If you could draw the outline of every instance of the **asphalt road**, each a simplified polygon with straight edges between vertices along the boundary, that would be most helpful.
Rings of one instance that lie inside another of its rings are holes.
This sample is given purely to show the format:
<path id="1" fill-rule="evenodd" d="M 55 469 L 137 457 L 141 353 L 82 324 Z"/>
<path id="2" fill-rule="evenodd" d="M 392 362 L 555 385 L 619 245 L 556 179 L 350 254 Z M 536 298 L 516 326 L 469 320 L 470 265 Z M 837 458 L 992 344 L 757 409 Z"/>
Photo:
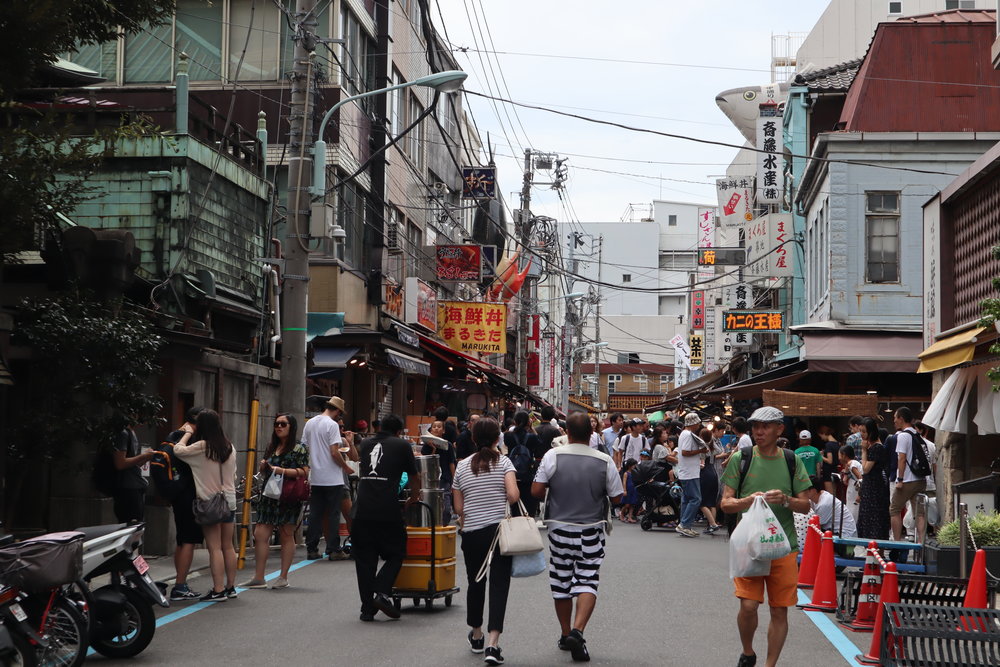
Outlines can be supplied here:
<path id="1" fill-rule="evenodd" d="M 243 591 L 236 601 L 178 604 L 159 611 L 159 626 L 151 647 L 129 664 L 166 665 L 271 664 L 322 665 L 482 665 L 481 658 L 468 652 L 463 590 L 448 609 L 440 601 L 430 610 L 404 602 L 402 619 L 391 620 L 379 614 L 376 623 L 361 623 L 353 562 L 300 561 L 287 589 Z M 735 624 L 736 603 L 728 575 L 728 546 L 724 537 L 702 536 L 694 540 L 655 530 L 644 534 L 637 526 L 617 524 L 608 544 L 597 609 L 586 634 L 593 664 L 735 666 L 740 649 Z M 550 665 L 571 663 L 570 656 L 554 646 L 559 634 L 545 575 L 512 581 L 505 632 L 499 642 L 509 665 Z M 850 665 L 844 655 L 857 653 L 853 644 L 867 649 L 870 636 L 833 631 L 833 643 L 802 610 L 791 610 L 789 635 L 781 665 Z M 763 665 L 767 612 L 762 609 L 756 649 Z M 813 613 L 823 625 L 830 626 L 829 616 Z M 191 582 L 201 591 L 207 582 L 202 577 Z M 459 567 L 459 581 L 464 590 L 464 568 Z M 87 663 L 105 662 L 97 655 Z"/>

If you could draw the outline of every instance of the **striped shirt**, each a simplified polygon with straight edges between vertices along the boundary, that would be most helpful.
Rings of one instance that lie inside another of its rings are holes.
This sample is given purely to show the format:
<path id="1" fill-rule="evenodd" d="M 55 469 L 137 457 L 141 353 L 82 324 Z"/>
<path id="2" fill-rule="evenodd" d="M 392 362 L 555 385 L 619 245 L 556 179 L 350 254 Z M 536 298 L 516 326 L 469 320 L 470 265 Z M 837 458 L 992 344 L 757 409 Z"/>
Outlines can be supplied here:
<path id="1" fill-rule="evenodd" d="M 508 456 L 500 455 L 499 459 L 488 472 L 483 472 L 477 475 L 471 471 L 472 456 L 458 462 L 452 488 L 461 491 L 463 495 L 463 512 L 462 533 L 480 529 L 493 524 L 497 524 L 506 516 L 508 505 L 504 477 L 507 472 L 516 472 Z"/>

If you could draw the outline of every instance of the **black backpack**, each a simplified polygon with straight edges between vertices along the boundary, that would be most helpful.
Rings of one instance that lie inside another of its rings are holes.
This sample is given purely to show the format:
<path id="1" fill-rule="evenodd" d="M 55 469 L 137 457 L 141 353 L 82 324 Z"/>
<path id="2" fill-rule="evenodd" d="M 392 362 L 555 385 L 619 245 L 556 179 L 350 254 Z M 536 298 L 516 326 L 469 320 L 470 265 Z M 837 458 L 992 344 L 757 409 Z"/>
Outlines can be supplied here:
<path id="1" fill-rule="evenodd" d="M 535 460 L 533 454 L 526 444 L 528 434 L 520 433 L 516 431 L 512 434 L 516 443 L 509 452 L 508 457 L 514 466 L 516 472 L 516 476 L 519 481 L 528 480 L 532 479 Z"/>
<path id="2" fill-rule="evenodd" d="M 745 446 L 740 448 L 741 455 L 739 481 L 736 491 L 736 496 L 738 499 L 741 495 L 743 483 L 748 472 L 754 456 L 754 448 Z M 782 448 L 790 479 L 790 488 L 794 491 L 795 470 L 797 465 L 796 456 L 792 450 Z M 741 512 L 726 515 L 726 522 L 728 533 L 731 535 L 739 521 Z"/>
<path id="3" fill-rule="evenodd" d="M 919 478 L 925 478 L 932 475 L 932 471 L 926 444 L 920 435 L 914 432 L 907 431 L 911 437 L 911 454 L 912 464 L 908 458 L 907 464 L 913 474 Z"/>
<path id="4" fill-rule="evenodd" d="M 150 461 L 150 476 L 155 486 L 157 493 L 164 499 L 171 502 L 186 488 L 193 485 L 193 478 L 190 467 L 173 454 L 174 442 L 167 440 L 157 446 Z"/>

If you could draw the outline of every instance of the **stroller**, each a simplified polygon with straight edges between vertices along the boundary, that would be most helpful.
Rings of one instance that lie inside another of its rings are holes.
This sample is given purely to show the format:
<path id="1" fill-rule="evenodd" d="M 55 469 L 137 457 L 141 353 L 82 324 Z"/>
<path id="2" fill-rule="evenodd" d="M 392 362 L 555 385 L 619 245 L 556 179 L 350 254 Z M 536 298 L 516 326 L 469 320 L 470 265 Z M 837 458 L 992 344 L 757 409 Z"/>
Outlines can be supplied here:
<path id="1" fill-rule="evenodd" d="M 680 486 L 669 482 L 669 468 L 660 462 L 644 461 L 634 469 L 633 479 L 642 504 L 642 514 L 639 527 L 644 531 L 650 531 L 654 525 L 674 530 L 680 514 L 679 509 Z"/>

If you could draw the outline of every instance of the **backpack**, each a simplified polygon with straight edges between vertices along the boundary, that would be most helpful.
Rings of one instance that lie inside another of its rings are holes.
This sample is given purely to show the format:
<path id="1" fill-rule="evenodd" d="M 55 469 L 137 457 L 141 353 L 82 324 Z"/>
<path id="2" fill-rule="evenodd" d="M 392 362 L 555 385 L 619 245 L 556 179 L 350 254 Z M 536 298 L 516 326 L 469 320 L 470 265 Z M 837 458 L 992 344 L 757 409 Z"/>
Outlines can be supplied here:
<path id="1" fill-rule="evenodd" d="M 513 435 L 516 443 L 509 453 L 508 456 L 514 466 L 516 472 L 516 476 L 519 481 L 530 480 L 533 476 L 533 471 L 535 460 L 531 450 L 526 446 L 527 435 L 522 433 L 514 432 Z"/>
<path id="2" fill-rule="evenodd" d="M 911 437 L 911 442 L 912 464 L 908 459 L 907 464 L 913 474 L 919 478 L 925 478 L 931 476 L 932 472 L 925 442 L 919 434 L 907 431 Z"/>
<path id="3" fill-rule="evenodd" d="M 739 479 L 738 485 L 736 491 L 736 497 L 740 497 L 742 490 L 742 486 L 751 465 L 754 455 L 754 448 L 745 446 L 740 448 L 741 457 Z M 794 489 L 795 470 L 797 465 L 796 456 L 794 452 L 788 449 L 782 448 L 790 479 L 790 488 Z M 739 520 L 741 513 L 738 512 L 733 514 L 727 514 L 726 521 L 728 533 L 731 535 Z"/>
<path id="4" fill-rule="evenodd" d="M 174 442 L 168 440 L 162 442 L 156 447 L 149 465 L 150 476 L 156 488 L 157 494 L 166 500 L 171 502 L 178 497 L 181 492 L 190 486 L 193 479 L 190 468 L 187 464 L 179 460 L 173 453 Z"/>
<path id="5" fill-rule="evenodd" d="M 92 481 L 94 486 L 102 495 L 109 496 L 113 496 L 116 492 L 118 488 L 118 472 L 114 462 L 114 449 L 108 446 L 101 446 L 98 451 L 96 456 L 92 473 Z"/>

